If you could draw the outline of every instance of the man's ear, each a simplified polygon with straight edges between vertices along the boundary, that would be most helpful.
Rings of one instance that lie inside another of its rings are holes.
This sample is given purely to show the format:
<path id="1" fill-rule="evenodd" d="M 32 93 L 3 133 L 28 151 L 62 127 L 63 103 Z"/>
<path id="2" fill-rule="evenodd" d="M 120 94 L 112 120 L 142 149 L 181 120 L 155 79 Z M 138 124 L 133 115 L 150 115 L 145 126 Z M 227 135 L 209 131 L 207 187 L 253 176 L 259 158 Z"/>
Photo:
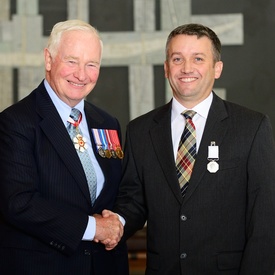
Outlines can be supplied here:
<path id="1" fill-rule="evenodd" d="M 221 61 L 219 61 L 215 63 L 215 79 L 218 79 L 221 75 L 223 68 L 223 62 Z"/>
<path id="2" fill-rule="evenodd" d="M 44 50 L 44 55 L 45 67 L 46 71 L 50 71 L 51 69 L 52 61 L 52 57 L 48 49 L 46 47 Z"/>
<path id="3" fill-rule="evenodd" d="M 168 78 L 169 74 L 168 73 L 168 65 L 166 60 L 164 63 L 164 66 L 165 78 Z"/>

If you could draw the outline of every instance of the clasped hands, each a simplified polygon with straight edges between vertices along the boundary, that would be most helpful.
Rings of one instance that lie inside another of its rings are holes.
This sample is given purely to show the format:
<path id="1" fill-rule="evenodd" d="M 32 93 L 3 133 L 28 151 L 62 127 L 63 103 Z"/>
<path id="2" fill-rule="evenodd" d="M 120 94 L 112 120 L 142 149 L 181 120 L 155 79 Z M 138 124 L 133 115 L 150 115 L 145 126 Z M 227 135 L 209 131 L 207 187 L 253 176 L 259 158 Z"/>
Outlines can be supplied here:
<path id="1" fill-rule="evenodd" d="M 107 250 L 111 250 L 117 245 L 121 238 L 123 234 L 124 230 L 123 231 L 123 226 L 117 214 L 109 210 L 102 210 L 102 215 L 96 214 L 93 215 L 96 221 L 96 231 L 95 236 L 93 241 L 98 242 L 100 242 L 105 245 L 105 249 Z"/>

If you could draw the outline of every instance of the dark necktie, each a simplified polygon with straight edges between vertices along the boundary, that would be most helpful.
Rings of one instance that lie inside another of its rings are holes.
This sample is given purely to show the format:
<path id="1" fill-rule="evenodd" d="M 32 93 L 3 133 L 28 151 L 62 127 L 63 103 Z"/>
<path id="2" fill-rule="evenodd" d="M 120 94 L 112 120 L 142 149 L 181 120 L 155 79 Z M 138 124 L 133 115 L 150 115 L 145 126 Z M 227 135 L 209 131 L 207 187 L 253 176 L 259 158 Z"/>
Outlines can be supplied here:
<path id="1" fill-rule="evenodd" d="M 196 154 L 196 133 L 195 126 L 192 119 L 196 112 L 191 110 L 189 110 L 181 114 L 186 118 L 186 124 L 179 144 L 176 161 L 176 169 L 179 181 L 181 192 L 183 197 L 185 196 L 193 168 L 195 162 Z"/>
<path id="2" fill-rule="evenodd" d="M 77 152 L 83 167 L 86 177 L 88 183 L 90 194 L 92 204 L 93 204 L 96 198 L 96 193 L 97 183 L 95 170 L 86 148 L 85 139 L 82 135 L 81 131 L 79 127 L 79 123 L 81 122 L 82 115 L 80 111 L 77 109 L 73 108 L 71 111 L 70 117 L 68 120 L 68 124 L 67 129 L 76 149 Z"/>

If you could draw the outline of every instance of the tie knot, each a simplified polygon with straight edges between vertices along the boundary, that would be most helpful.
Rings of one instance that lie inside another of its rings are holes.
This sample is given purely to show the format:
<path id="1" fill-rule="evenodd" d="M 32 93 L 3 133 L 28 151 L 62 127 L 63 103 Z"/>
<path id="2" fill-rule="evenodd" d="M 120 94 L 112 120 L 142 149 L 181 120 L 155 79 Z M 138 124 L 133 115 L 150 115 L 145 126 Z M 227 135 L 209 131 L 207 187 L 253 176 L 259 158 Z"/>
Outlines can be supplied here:
<path id="1" fill-rule="evenodd" d="M 71 117 L 74 121 L 78 121 L 81 115 L 81 113 L 78 109 L 74 108 L 71 110 L 70 118 Z"/>
<path id="2" fill-rule="evenodd" d="M 185 118 L 186 119 L 192 119 L 196 113 L 196 112 L 192 110 L 188 110 L 183 113 L 182 114 Z"/>

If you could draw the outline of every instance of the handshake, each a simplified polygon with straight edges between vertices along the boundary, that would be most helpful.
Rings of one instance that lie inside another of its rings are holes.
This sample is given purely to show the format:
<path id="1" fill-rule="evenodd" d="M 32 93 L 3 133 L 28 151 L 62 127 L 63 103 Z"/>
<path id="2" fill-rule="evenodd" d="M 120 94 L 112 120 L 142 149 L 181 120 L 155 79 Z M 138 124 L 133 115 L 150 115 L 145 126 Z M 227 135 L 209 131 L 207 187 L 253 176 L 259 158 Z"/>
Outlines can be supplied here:
<path id="1" fill-rule="evenodd" d="M 93 241 L 98 242 L 100 242 L 105 245 L 105 249 L 107 250 L 111 250 L 117 245 L 120 240 L 122 236 L 124 231 L 123 229 L 123 225 L 119 219 L 119 216 L 115 213 L 111 211 L 107 210 L 103 210 L 102 215 L 96 214 L 93 215 L 96 221 L 96 229 L 95 236 L 93 240 Z"/>

